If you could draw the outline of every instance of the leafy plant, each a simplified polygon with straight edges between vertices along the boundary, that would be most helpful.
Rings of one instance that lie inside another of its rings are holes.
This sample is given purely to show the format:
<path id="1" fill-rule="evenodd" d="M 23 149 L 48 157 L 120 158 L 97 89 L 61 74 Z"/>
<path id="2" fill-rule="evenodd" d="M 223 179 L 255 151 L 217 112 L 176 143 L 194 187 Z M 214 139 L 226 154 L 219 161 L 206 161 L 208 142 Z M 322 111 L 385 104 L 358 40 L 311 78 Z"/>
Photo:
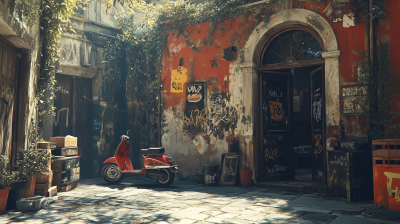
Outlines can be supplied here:
<path id="1" fill-rule="evenodd" d="M 46 162 L 49 162 L 51 155 L 47 154 L 46 150 L 36 151 L 38 150 L 26 149 L 22 149 L 17 153 L 15 167 L 19 173 L 18 178 L 18 180 L 26 180 L 28 179 L 30 175 L 43 174 L 48 173 L 49 171 L 48 167 Z"/>
<path id="2" fill-rule="evenodd" d="M 358 24 L 362 22 L 364 16 L 368 14 L 372 16 L 372 19 L 379 18 L 383 18 L 387 9 L 385 6 L 386 0 L 373 0 L 372 4 L 373 6 L 371 11 L 369 11 L 369 1 L 365 0 L 351 0 L 349 5 L 349 9 L 354 13 L 355 21 Z"/>
<path id="3" fill-rule="evenodd" d="M 0 155 L 0 189 L 9 188 L 10 188 L 10 185 L 16 180 L 17 172 L 15 171 L 14 170 L 11 174 L 8 170 L 7 172 L 6 166 L 10 159 L 2 155 Z"/>
<path id="4" fill-rule="evenodd" d="M 370 135 L 371 139 L 392 138 L 398 137 L 398 131 L 400 127 L 399 118 L 400 120 L 400 114 L 395 112 L 399 108 L 393 107 L 399 96 L 398 90 L 399 82 L 399 76 L 393 71 L 390 60 L 389 42 L 381 43 L 378 53 L 378 64 L 375 65 L 369 62 L 365 54 L 363 54 L 364 58 L 363 60 L 359 61 L 360 75 L 359 79 L 367 84 L 367 96 L 366 103 L 363 107 L 364 112 L 367 116 L 367 118 L 370 128 Z"/>

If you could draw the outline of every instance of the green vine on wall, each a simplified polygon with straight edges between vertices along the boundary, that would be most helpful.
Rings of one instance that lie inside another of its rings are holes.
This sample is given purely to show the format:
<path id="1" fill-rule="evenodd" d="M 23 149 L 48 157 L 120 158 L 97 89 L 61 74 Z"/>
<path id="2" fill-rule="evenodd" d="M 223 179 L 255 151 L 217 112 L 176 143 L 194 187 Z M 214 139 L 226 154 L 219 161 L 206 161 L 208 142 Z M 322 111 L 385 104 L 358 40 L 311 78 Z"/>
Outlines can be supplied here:
<path id="1" fill-rule="evenodd" d="M 28 137 L 29 139 L 28 148 L 32 150 L 36 148 L 35 146 L 38 140 L 38 136 L 37 123 L 41 121 L 45 115 L 50 115 L 54 116 L 55 107 L 53 105 L 54 94 L 58 91 L 62 91 L 61 87 L 56 86 L 55 74 L 58 69 L 60 63 L 59 50 L 59 40 L 62 31 L 66 23 L 69 24 L 69 19 L 75 8 L 77 0 L 16 0 L 15 5 L 15 11 L 19 19 L 31 28 L 39 27 L 39 55 L 38 59 L 39 73 L 35 75 L 38 79 L 36 84 L 37 86 L 35 98 L 36 105 L 39 109 L 38 114 L 34 113 L 31 120 L 31 124 Z"/>
<path id="2" fill-rule="evenodd" d="M 192 51 L 199 52 L 205 52 L 210 47 L 214 47 L 213 43 L 232 30 L 234 24 L 239 23 L 236 32 L 230 38 L 231 45 L 236 46 L 240 49 L 256 26 L 262 22 L 267 24 L 280 0 L 273 0 L 260 3 L 255 6 L 246 5 L 247 1 L 233 0 L 226 1 L 219 0 L 196 5 L 186 1 L 167 2 L 161 6 L 148 5 L 146 9 L 149 14 L 146 13 L 144 19 L 136 25 L 132 17 L 125 17 L 117 15 L 121 32 L 115 40 L 110 40 L 104 52 L 106 68 L 109 72 L 104 77 L 107 95 L 105 99 L 108 105 L 115 105 L 115 91 L 120 87 L 120 80 L 123 74 L 123 69 L 118 61 L 127 60 L 127 80 L 126 85 L 128 101 L 135 98 L 143 110 L 154 111 L 154 117 L 159 116 L 158 111 L 163 111 L 158 108 L 161 84 L 159 77 L 162 67 L 162 58 L 169 36 L 183 37 Z M 201 43 L 200 47 L 189 36 L 193 31 L 187 26 L 200 24 L 205 22 L 209 23 L 210 27 L 207 31 L 207 36 Z M 105 122 L 116 122 L 118 111 L 110 109 L 104 112 L 103 118 Z M 148 29 L 143 33 L 142 28 Z M 147 124 L 152 125 L 153 121 Z M 161 101 L 161 106 L 165 105 Z M 143 119 L 139 116 L 138 120 Z"/>
<path id="3" fill-rule="evenodd" d="M 369 1 L 367 0 L 350 0 L 349 9 L 354 13 L 355 23 L 359 24 L 360 23 L 362 22 L 365 15 L 371 15 L 373 19 L 378 18 L 382 18 L 385 16 L 387 9 L 385 6 L 386 0 L 373 0 L 372 3 L 372 9 L 373 10 L 369 11 Z"/>
<path id="4" fill-rule="evenodd" d="M 359 77 L 359 81 L 366 83 L 368 87 L 365 105 L 363 105 L 364 112 L 367 116 L 367 121 L 370 127 L 370 138 L 372 139 L 393 138 L 398 137 L 398 131 L 400 127 L 400 113 L 395 111 L 399 108 L 394 107 L 399 96 L 398 90 L 399 82 L 399 76 L 393 71 L 390 60 L 390 54 L 389 41 L 380 45 L 378 53 L 378 64 L 374 65 L 368 61 L 366 54 L 363 54 L 364 59 L 358 62 L 360 68 Z"/>

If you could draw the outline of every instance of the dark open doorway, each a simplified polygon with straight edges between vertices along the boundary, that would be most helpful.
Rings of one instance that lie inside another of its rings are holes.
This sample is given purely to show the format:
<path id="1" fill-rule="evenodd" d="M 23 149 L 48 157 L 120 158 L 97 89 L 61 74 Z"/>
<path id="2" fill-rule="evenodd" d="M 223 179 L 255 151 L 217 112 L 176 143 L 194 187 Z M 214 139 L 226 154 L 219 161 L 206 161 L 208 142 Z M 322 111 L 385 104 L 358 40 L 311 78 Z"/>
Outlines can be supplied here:
<path id="1" fill-rule="evenodd" d="M 261 97 L 263 124 L 263 143 L 261 163 L 261 168 L 263 173 L 261 181 L 292 179 L 305 180 L 315 180 L 319 182 L 324 182 L 325 166 L 323 144 L 324 111 L 323 98 L 324 95 L 322 65 L 283 69 L 261 72 Z M 282 115 L 282 127 L 276 127 L 275 123 L 280 123 L 273 115 L 271 105 L 283 104 L 279 111 Z M 279 99 L 275 96 L 278 89 L 283 95 Z M 275 157 L 270 156 L 271 150 L 275 152 Z M 281 138 L 282 144 L 278 143 Z M 270 97 L 273 92 L 274 97 Z"/>

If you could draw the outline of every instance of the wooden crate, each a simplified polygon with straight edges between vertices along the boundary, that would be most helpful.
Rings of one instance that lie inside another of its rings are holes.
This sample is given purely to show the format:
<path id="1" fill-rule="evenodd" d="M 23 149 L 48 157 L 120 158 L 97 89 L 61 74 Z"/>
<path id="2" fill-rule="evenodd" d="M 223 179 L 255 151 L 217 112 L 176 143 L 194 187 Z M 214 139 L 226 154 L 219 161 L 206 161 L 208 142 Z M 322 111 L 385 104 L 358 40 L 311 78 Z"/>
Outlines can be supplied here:
<path id="1" fill-rule="evenodd" d="M 52 158 L 52 164 L 51 164 L 53 172 L 54 171 L 69 171 L 74 168 L 80 167 L 80 163 L 79 165 L 80 160 L 79 156 L 72 156 L 68 157 L 64 156 L 56 156 Z"/>
<path id="2" fill-rule="evenodd" d="M 35 186 L 35 190 L 34 194 L 37 195 L 47 196 L 48 195 L 48 191 L 52 186 L 52 182 L 48 183 L 36 184 Z"/>
<path id="3" fill-rule="evenodd" d="M 45 196 L 52 197 L 57 195 L 57 186 L 52 186 L 52 187 L 48 189 L 48 194 Z"/>
<path id="4" fill-rule="evenodd" d="M 46 149 L 51 149 L 56 148 L 57 142 L 38 142 L 37 144 L 37 148 Z"/>
<path id="5" fill-rule="evenodd" d="M 69 184 L 63 185 L 61 185 L 57 186 L 58 189 L 56 189 L 60 192 L 65 192 L 70 190 L 74 188 L 78 185 L 78 182 L 76 181 Z"/>
<path id="6" fill-rule="evenodd" d="M 51 151 L 52 154 L 56 156 L 77 156 L 78 154 L 78 147 L 66 147 L 62 148 L 57 148 Z"/>
<path id="7" fill-rule="evenodd" d="M 36 175 L 36 183 L 51 183 L 53 180 L 53 172 L 48 173 L 50 174 L 39 175 L 41 174 Z"/>
<path id="8" fill-rule="evenodd" d="M 60 172 L 58 171 L 54 173 L 53 184 L 53 185 L 68 184 L 69 184 L 78 180 L 79 180 L 80 176 L 80 173 L 75 173 L 77 172 L 75 168 L 74 170 L 68 171 L 62 171 Z"/>
<path id="9" fill-rule="evenodd" d="M 57 148 L 70 147 L 76 147 L 77 145 L 77 137 L 65 137 L 61 136 L 59 137 L 50 137 L 50 141 L 53 142 L 57 142 Z"/>

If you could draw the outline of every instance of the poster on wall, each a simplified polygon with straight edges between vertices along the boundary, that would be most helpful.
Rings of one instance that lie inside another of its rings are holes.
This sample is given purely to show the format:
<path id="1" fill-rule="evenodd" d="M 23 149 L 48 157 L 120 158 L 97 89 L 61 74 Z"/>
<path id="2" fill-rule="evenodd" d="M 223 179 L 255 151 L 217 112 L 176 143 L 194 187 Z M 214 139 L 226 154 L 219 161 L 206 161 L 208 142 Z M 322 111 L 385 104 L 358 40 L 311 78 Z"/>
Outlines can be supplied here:
<path id="1" fill-rule="evenodd" d="M 173 69 L 171 72 L 171 85 L 170 89 L 171 93 L 183 93 L 184 89 L 184 84 L 186 83 L 187 79 L 187 69 L 183 67 L 179 67 L 178 69 Z"/>
<path id="2" fill-rule="evenodd" d="M 187 83 L 185 88 L 186 92 L 186 96 L 184 113 L 183 122 L 183 129 L 187 131 L 201 132 L 205 132 L 206 130 L 207 117 L 207 113 L 205 105 L 205 96 L 206 82 L 194 82 L 192 83 Z"/>

